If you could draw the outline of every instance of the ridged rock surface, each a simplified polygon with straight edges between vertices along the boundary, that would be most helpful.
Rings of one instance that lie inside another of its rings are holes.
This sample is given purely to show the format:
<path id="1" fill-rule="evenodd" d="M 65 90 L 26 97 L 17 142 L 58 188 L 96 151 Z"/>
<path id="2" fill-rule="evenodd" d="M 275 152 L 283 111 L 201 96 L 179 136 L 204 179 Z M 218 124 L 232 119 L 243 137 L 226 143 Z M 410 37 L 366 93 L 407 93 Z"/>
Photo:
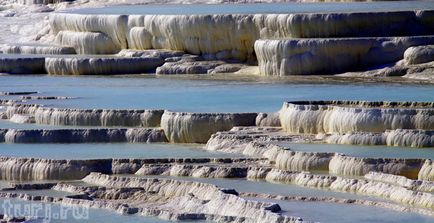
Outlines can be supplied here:
<path id="1" fill-rule="evenodd" d="M 335 144 L 362 145 L 383 145 L 392 146 L 415 147 L 434 147 L 434 131 L 419 130 L 405 129 L 398 129 L 396 130 L 389 130 L 383 133 L 374 133 L 362 132 L 342 134 L 334 134 L 326 137 L 325 141 L 328 143 Z"/>
<path id="2" fill-rule="evenodd" d="M 425 160 L 419 159 L 397 159 L 375 158 L 366 158 L 350 157 L 337 154 L 330 160 L 329 167 L 329 172 L 332 174 L 352 176 L 362 176 L 372 171 L 379 172 L 388 173 L 392 174 L 405 176 L 412 179 L 418 179 L 418 174 Z"/>
<path id="3" fill-rule="evenodd" d="M 418 179 L 421 180 L 434 181 L 434 162 L 431 160 L 426 160 L 418 174 Z"/>
<path id="4" fill-rule="evenodd" d="M 434 111 L 433 104 L 429 102 L 425 103 L 413 102 L 374 102 L 352 101 L 300 101 L 298 102 L 285 102 L 280 112 L 280 118 L 283 129 L 288 133 L 303 133 L 307 134 L 326 133 L 370 132 L 385 132 L 386 130 L 403 129 L 422 129 L 429 130 L 434 129 Z"/>
<path id="5" fill-rule="evenodd" d="M 15 58 L 1 57 L 1 54 L 0 57 L 0 73 L 21 74 L 40 74 L 45 73 L 45 70 L 44 65 L 45 59 L 41 57 L 37 57 L 33 58 L 31 57 Z"/>
<path id="6" fill-rule="evenodd" d="M 247 60 L 254 57 L 254 51 L 253 46 L 255 41 L 261 38 L 302 38 L 388 36 L 423 35 L 432 34 L 433 24 L 429 22 L 433 16 L 433 11 L 404 11 L 399 12 L 349 13 L 326 13 L 247 15 L 147 15 L 143 16 L 135 15 L 128 16 L 124 15 L 82 15 L 59 13 L 50 16 L 50 25 L 54 34 L 64 31 L 102 33 L 114 42 L 112 47 L 138 49 L 163 49 L 180 50 L 195 54 L 224 54 L 228 57 L 240 60 Z"/>
<path id="7" fill-rule="evenodd" d="M 157 142 L 167 142 L 166 137 L 162 129 L 148 129 L 142 128 L 144 129 L 64 129 L 42 130 L 24 130 L 12 129 L 0 132 L 0 139 L 4 138 L 4 142 L 11 143 L 86 143 L 109 142 L 144 142 L 148 143 Z"/>
<path id="8" fill-rule="evenodd" d="M 154 70 L 165 62 L 159 58 L 149 58 L 135 57 L 131 58 L 113 57 L 102 58 L 100 57 L 94 58 L 91 57 L 87 58 L 45 58 L 45 68 L 48 74 L 67 75 L 99 75 L 122 74 L 139 74 L 149 72 Z"/>
<path id="9" fill-rule="evenodd" d="M 213 134 L 219 131 L 226 131 L 235 126 L 254 126 L 257 113 L 190 113 L 164 111 L 161 121 L 161 126 L 164 130 L 169 141 L 177 143 L 206 143 L 211 136 Z"/>
<path id="10" fill-rule="evenodd" d="M 102 109 L 79 109 L 57 108 L 49 108 L 36 105 L 23 105 L 8 106 L 6 112 L 10 118 L 14 115 L 30 115 L 35 117 L 35 121 L 37 124 L 50 125 L 64 125 L 87 126 L 120 126 L 143 127 L 159 127 L 163 110 L 124 110 Z"/>
<path id="11" fill-rule="evenodd" d="M 183 164 L 176 164 L 172 165 L 168 164 L 152 164 L 150 165 L 144 165 L 135 173 L 138 175 L 161 175 L 174 176 L 189 177 L 212 178 L 242 178 L 247 176 L 247 171 L 248 167 L 244 166 L 228 165 L 223 165 Z"/>
<path id="12" fill-rule="evenodd" d="M 109 173 L 110 170 L 111 160 L 53 160 L 47 159 L 25 158 L 0 157 L 0 176 L 2 180 L 19 181 L 44 180 L 57 180 L 80 179 L 92 172 L 99 171 L 97 172 Z"/>
<path id="13" fill-rule="evenodd" d="M 255 50 L 259 65 L 260 73 L 264 75 L 275 76 L 300 75 L 323 74 L 334 74 L 347 71 L 359 70 L 367 67 L 380 65 L 398 61 L 403 58 L 403 55 L 406 49 L 412 46 L 434 44 L 434 36 L 420 36 L 418 37 L 401 37 L 361 38 L 355 38 L 305 39 L 275 40 L 259 40 L 255 42 Z"/>
<path id="14" fill-rule="evenodd" d="M 36 46 L 28 45 L 6 45 L 0 48 L 5 54 L 75 54 L 76 52 L 74 48 L 73 47 L 48 45 L 34 45 Z"/>
<path id="15" fill-rule="evenodd" d="M 146 191 L 153 191 L 159 195 L 170 198 L 172 197 L 175 199 L 158 207 L 160 208 L 172 210 L 176 207 L 177 212 L 194 213 L 202 213 L 210 216 L 214 216 L 214 219 L 225 216 L 231 216 L 240 219 L 244 219 L 248 222 L 280 222 L 284 223 L 289 222 L 295 222 L 296 219 L 271 212 L 281 209 L 275 204 L 268 204 L 245 200 L 235 195 L 225 193 L 214 185 L 196 182 L 174 180 L 168 179 L 153 179 L 129 177 L 120 177 L 105 175 L 96 173 L 92 173 L 83 179 L 85 182 L 102 186 L 111 187 L 131 187 L 142 188 Z M 142 212 L 147 213 L 154 210 L 145 208 Z"/>
<path id="16" fill-rule="evenodd" d="M 373 180 L 401 186 L 411 190 L 413 190 L 425 192 L 434 192 L 434 182 L 432 181 L 418 180 L 412 180 L 407 178 L 403 176 L 399 176 L 391 174 L 387 174 L 376 172 L 371 172 L 367 174 L 363 177 L 369 180 Z"/>
<path id="17" fill-rule="evenodd" d="M 422 46 L 412 47 L 408 48 L 404 53 L 404 59 L 405 63 L 409 65 L 412 64 L 419 64 L 434 61 L 434 45 L 425 45 L 427 46 Z"/>

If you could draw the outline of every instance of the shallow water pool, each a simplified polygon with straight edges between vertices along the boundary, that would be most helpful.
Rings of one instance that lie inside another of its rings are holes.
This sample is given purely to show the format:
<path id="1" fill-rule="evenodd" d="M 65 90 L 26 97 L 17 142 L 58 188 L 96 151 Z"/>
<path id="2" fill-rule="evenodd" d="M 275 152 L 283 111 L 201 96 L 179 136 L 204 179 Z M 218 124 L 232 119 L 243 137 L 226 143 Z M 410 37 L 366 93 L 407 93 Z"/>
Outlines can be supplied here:
<path id="1" fill-rule="evenodd" d="M 0 77 L 0 91 L 37 91 L 42 93 L 36 95 L 60 96 L 79 97 L 75 99 L 61 100 L 29 101 L 29 103 L 39 103 L 54 107 L 83 108 L 141 109 L 167 109 L 177 111 L 208 112 L 274 112 L 280 109 L 284 101 L 303 100 L 365 100 L 376 101 L 380 100 L 399 101 L 434 101 L 434 87 L 425 85 L 381 84 L 299 84 L 275 82 L 224 81 L 175 79 L 171 78 L 158 78 L 146 76 L 118 76 L 112 77 L 84 76 L 67 76 L 5 75 Z"/>
<path id="2" fill-rule="evenodd" d="M 212 158 L 217 157 L 234 157 L 234 155 L 217 152 L 212 152 L 201 149 L 199 145 L 165 144 L 147 144 L 109 143 L 93 143 L 71 144 L 14 144 L 0 143 L 0 156 L 23 157 L 43 158 L 52 159 L 93 159 L 116 158 L 204 158 L 208 157 Z M 237 157 L 241 157 L 243 155 L 237 155 Z"/>
<path id="3" fill-rule="evenodd" d="M 388 209 L 361 205 L 318 202 L 283 201 L 268 199 L 258 199 L 252 198 L 255 200 L 278 203 L 281 207 L 285 215 L 302 217 L 301 218 L 306 221 L 310 221 L 328 223 L 342 223 L 346 222 L 359 223 L 369 222 L 384 223 L 401 223 L 416 222 L 425 223 L 432 222 L 434 218 L 413 213 L 401 212 L 395 211 Z"/>

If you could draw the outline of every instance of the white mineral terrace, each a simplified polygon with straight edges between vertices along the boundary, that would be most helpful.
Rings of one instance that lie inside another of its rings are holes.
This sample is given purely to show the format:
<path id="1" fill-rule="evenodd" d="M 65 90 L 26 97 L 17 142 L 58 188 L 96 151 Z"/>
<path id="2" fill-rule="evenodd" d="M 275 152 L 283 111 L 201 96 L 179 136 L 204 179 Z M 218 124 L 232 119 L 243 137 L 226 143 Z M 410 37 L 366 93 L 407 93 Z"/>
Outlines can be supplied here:
<path id="1" fill-rule="evenodd" d="M 434 222 L 434 1 L 341 2 L 267 0 L 263 1 L 190 0 L 182 1 L 130 0 L 5 0 L 0 2 L 0 143 L 0 222 L 40 222 L 60 220 L 64 222 L 189 222 L 277 223 L 304 222 Z"/>

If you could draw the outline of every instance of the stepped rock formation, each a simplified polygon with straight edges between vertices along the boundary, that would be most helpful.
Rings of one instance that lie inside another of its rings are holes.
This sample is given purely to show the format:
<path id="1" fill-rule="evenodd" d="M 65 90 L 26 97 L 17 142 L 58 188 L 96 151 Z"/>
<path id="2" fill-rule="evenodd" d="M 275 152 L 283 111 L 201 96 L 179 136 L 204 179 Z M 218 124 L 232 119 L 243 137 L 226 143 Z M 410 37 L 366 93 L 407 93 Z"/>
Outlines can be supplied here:
<path id="1" fill-rule="evenodd" d="M 411 190 L 426 192 L 434 192 L 434 182 L 432 181 L 418 180 L 412 180 L 407 178 L 403 176 L 399 176 L 391 174 L 387 174 L 376 172 L 370 172 L 363 177 L 369 180 L 373 180 L 401 186 Z"/>
<path id="2" fill-rule="evenodd" d="M 35 117 L 35 123 L 47 125 L 64 125 L 87 126 L 118 126 L 141 127 L 159 127 L 163 110 L 125 110 L 103 109 L 80 109 L 54 108 L 42 107 L 38 105 L 17 104 L 12 106 L 8 106 L 6 112 L 10 118 L 15 115 L 29 115 Z"/>
<path id="3" fill-rule="evenodd" d="M 403 59 L 403 55 L 407 48 L 414 46 L 430 44 L 434 44 L 434 36 L 419 36 L 415 37 L 379 37 L 349 38 L 305 39 L 273 40 L 264 39 L 255 42 L 255 50 L 259 65 L 260 73 L 264 75 L 280 76 L 293 75 L 328 74 L 334 74 L 347 71 L 358 70 L 369 67 L 395 62 Z"/>
<path id="4" fill-rule="evenodd" d="M 392 146 L 415 147 L 434 147 L 434 132 L 432 131 L 421 130 L 405 129 L 397 129 L 395 130 L 388 130 L 383 133 L 375 133 L 363 132 L 340 134 L 334 134 L 327 136 L 325 140 L 327 143 L 336 144 L 361 145 L 383 145 Z"/>
<path id="5" fill-rule="evenodd" d="M 42 130 L 21 130 L 17 129 L 3 130 L 0 134 L 0 139 L 5 139 L 2 141 L 9 143 L 86 143 L 109 142 L 135 142 L 133 143 L 142 142 L 150 143 L 157 142 L 167 142 L 164 132 L 160 129 L 148 129 L 142 128 L 144 129 L 64 129 Z"/>
<path id="6" fill-rule="evenodd" d="M 174 220 L 179 218 L 178 214 L 185 213 L 191 213 L 190 216 L 184 214 L 184 219 L 211 220 L 223 219 L 222 217 L 233 220 L 238 219 L 247 222 L 280 222 L 284 223 L 297 221 L 297 218 L 283 216 L 272 212 L 280 211 L 280 207 L 276 204 L 269 204 L 245 200 L 235 195 L 226 193 L 222 190 L 213 185 L 204 183 L 166 179 L 155 179 L 128 177 L 120 177 L 112 176 L 96 173 L 92 173 L 83 179 L 84 182 L 102 186 L 119 188 L 126 187 L 143 188 L 144 192 L 152 192 L 169 199 L 169 201 L 152 208 L 144 208 L 139 212 L 146 215 L 154 215 L 162 212 L 161 208 L 166 211 L 166 218 Z"/>
<path id="7" fill-rule="evenodd" d="M 46 180 L 55 180 L 81 179 L 91 172 L 99 171 L 97 172 L 110 173 L 111 159 L 101 160 L 55 160 L 47 159 L 0 157 L 0 177 L 2 180 L 17 181 Z"/>
<path id="8" fill-rule="evenodd" d="M 375 158 L 366 158 L 350 157 L 337 154 L 330 160 L 329 167 L 329 172 L 333 174 L 341 175 L 356 176 L 362 176 L 372 171 L 387 173 L 405 176 L 412 179 L 417 179 L 419 171 L 420 171 L 424 161 L 423 159 L 397 159 Z"/>
<path id="9" fill-rule="evenodd" d="M 247 176 L 248 167 L 244 165 L 227 165 L 193 164 L 153 164 L 149 165 L 144 165 L 134 174 L 141 175 L 157 175 L 178 176 L 189 177 L 212 178 L 243 178 Z"/>
<path id="10" fill-rule="evenodd" d="M 307 134 L 328 133 L 368 132 L 383 132 L 387 130 L 402 129 L 418 129 L 429 130 L 434 129 L 434 113 L 433 104 L 429 102 L 374 102 L 352 101 L 299 101 L 297 102 L 285 102 L 280 112 L 280 118 L 283 129 L 289 133 L 303 133 Z"/>
<path id="11" fill-rule="evenodd" d="M 211 136 L 213 134 L 219 131 L 226 131 L 235 126 L 254 126 L 257 113 L 189 113 L 165 111 L 162 116 L 161 121 L 161 127 L 163 128 L 168 140 L 171 142 L 180 143 L 206 143 Z"/>
<path id="12" fill-rule="evenodd" d="M 427 209 L 434 210 L 434 195 L 430 193 L 416 192 L 405 188 L 401 186 L 372 180 L 356 179 L 350 179 L 334 176 L 318 175 L 307 173 L 299 173 L 295 172 L 271 169 L 257 168 L 253 168 L 249 170 L 248 177 L 250 179 L 266 179 L 267 181 L 289 183 L 304 186 L 317 188 L 328 189 L 335 191 L 355 193 L 357 194 L 364 195 L 374 196 L 390 200 L 399 203 Z"/>
<path id="13" fill-rule="evenodd" d="M 1 54 L 0 56 L 0 73 L 21 74 L 40 74 L 45 73 L 44 65 L 45 59 L 41 57 L 1 57 Z"/>
<path id="14" fill-rule="evenodd" d="M 246 60 L 254 58 L 253 46 L 255 41 L 261 38 L 303 38 L 336 37 L 396 36 L 417 35 L 423 35 L 432 34 L 432 24 L 429 22 L 434 12 L 421 10 L 421 11 L 382 12 L 362 13 L 320 13 L 298 14 L 214 15 L 88 15 L 57 13 L 50 16 L 50 27 L 55 35 L 62 31 L 102 33 L 114 43 L 106 43 L 104 47 L 110 49 L 117 48 L 124 49 L 128 48 L 135 49 L 162 49 L 180 50 L 195 54 L 212 54 L 219 58 L 232 58 L 240 60 Z M 83 39 L 85 45 L 92 40 Z M 368 15 L 369 21 L 365 20 Z"/>
<path id="15" fill-rule="evenodd" d="M 71 75 L 94 75 L 125 74 L 133 74 L 151 72 L 164 63 L 160 58 L 146 58 L 138 57 L 124 58 L 120 57 L 94 58 L 91 57 L 87 58 L 50 58 L 45 58 L 45 68 L 48 74 Z"/>

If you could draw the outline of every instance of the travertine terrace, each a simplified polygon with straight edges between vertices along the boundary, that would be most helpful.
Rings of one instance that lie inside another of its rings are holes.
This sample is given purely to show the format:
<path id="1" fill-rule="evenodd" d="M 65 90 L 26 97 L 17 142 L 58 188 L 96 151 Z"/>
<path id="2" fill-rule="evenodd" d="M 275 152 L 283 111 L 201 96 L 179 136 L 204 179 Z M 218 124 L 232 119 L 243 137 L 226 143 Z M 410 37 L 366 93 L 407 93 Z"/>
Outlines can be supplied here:
<path id="1" fill-rule="evenodd" d="M 8 0 L 0 3 L 0 73 L 0 199 L 3 209 L 1 221 L 54 220 L 52 215 L 12 213 L 5 209 L 8 205 L 40 204 L 57 210 L 62 207 L 91 208 L 86 219 L 92 222 L 233 222 L 242 223 L 337 222 L 430 222 L 434 220 L 434 7 L 433 1 L 348 3 L 257 1 L 154 1 L 136 0 L 129 2 L 115 1 Z M 78 215 L 67 215 L 65 222 L 80 222 Z"/>

